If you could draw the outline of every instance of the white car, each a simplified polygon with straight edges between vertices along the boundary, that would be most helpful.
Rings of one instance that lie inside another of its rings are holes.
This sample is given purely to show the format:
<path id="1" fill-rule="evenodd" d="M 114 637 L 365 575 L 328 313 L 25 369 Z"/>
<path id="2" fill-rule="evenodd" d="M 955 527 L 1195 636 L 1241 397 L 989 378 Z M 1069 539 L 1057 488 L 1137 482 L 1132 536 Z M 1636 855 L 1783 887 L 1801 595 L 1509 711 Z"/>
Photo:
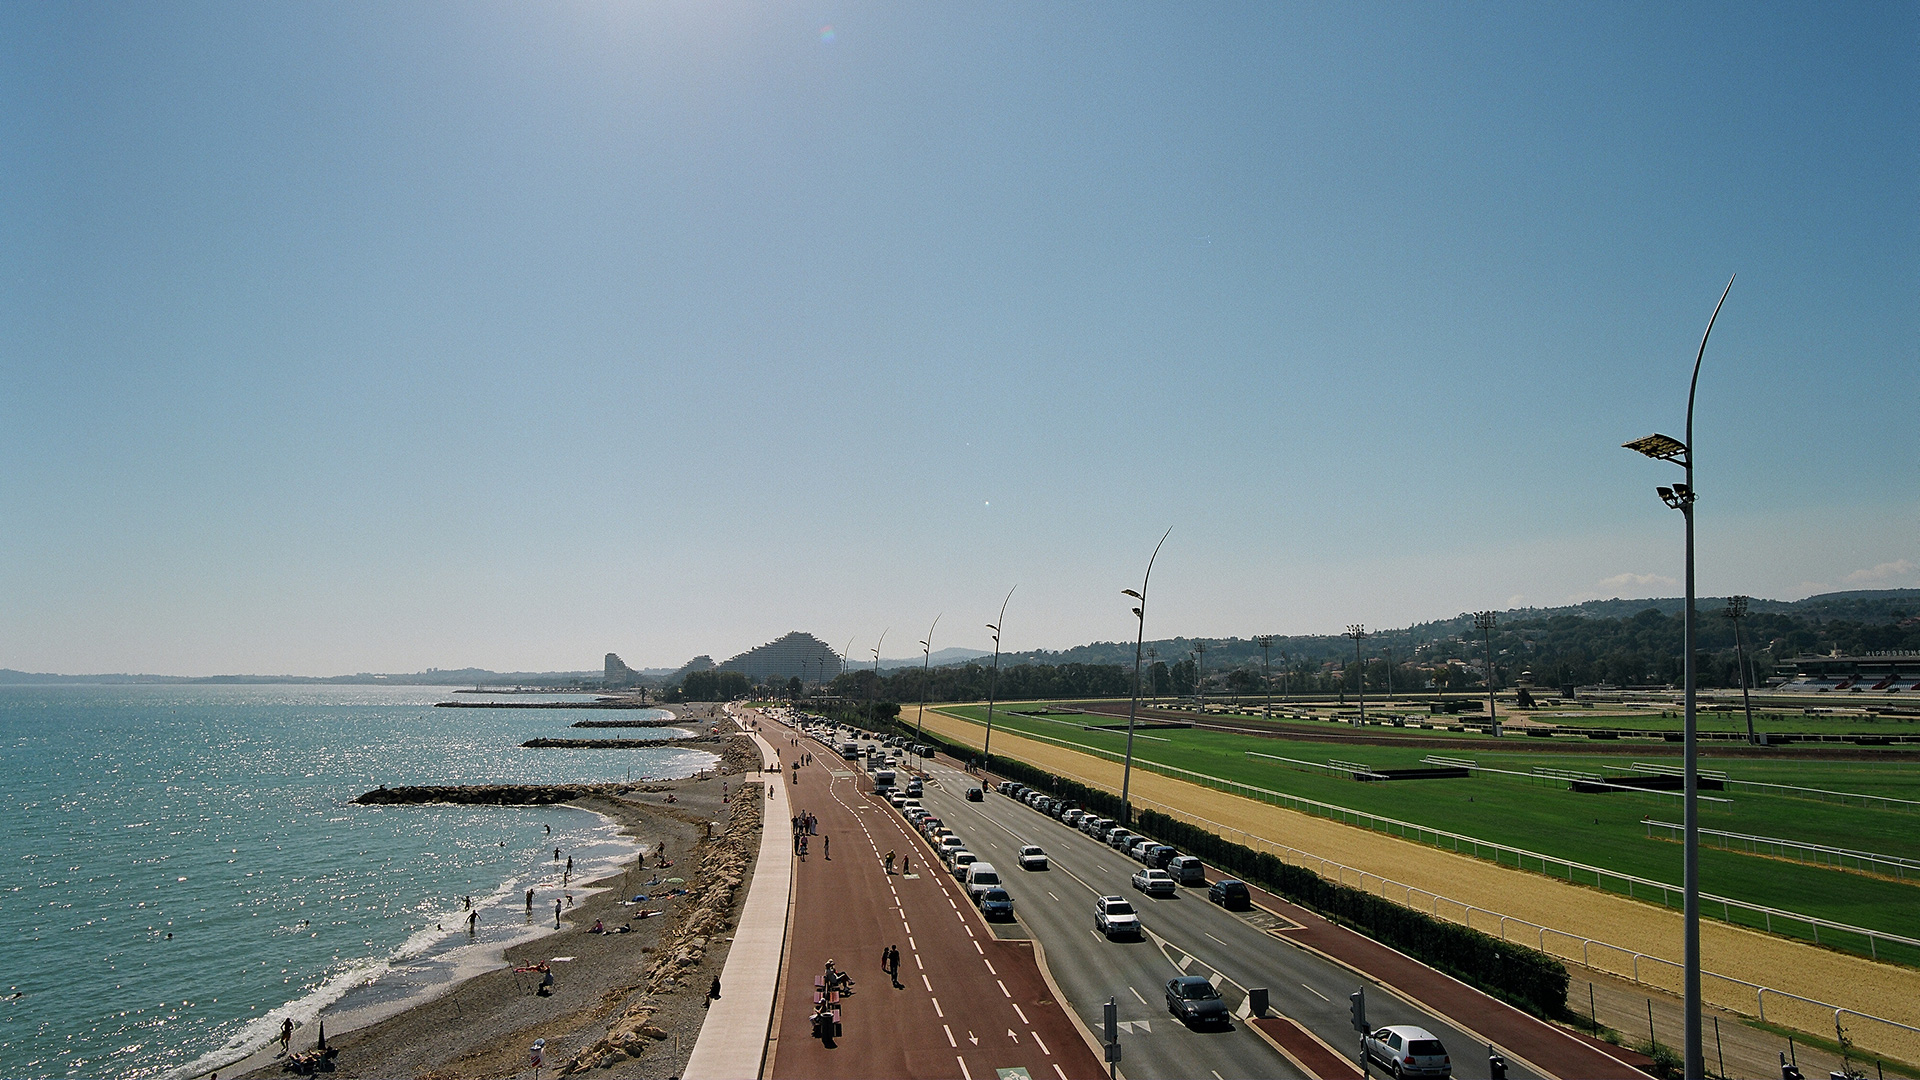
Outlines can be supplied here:
<path id="1" fill-rule="evenodd" d="M 1145 868 L 1131 875 L 1131 883 L 1134 888 L 1150 896 L 1173 896 L 1176 891 L 1176 883 L 1164 870 Z"/>
<path id="2" fill-rule="evenodd" d="M 1023 870 L 1045 870 L 1049 868 L 1048 856 L 1042 848 L 1036 845 L 1027 845 L 1021 848 L 1018 857 L 1018 863 Z"/>
<path id="3" fill-rule="evenodd" d="M 1109 938 L 1120 936 L 1142 936 L 1142 927 L 1132 905 L 1122 896 L 1105 896 L 1096 900 L 1094 928 Z"/>
<path id="4" fill-rule="evenodd" d="M 1449 1077 L 1451 1072 L 1450 1059 L 1440 1041 L 1424 1028 L 1408 1025 L 1391 1025 L 1376 1030 L 1363 1039 L 1363 1049 L 1368 1058 L 1378 1062 L 1396 1078 L 1413 1077 Z"/>

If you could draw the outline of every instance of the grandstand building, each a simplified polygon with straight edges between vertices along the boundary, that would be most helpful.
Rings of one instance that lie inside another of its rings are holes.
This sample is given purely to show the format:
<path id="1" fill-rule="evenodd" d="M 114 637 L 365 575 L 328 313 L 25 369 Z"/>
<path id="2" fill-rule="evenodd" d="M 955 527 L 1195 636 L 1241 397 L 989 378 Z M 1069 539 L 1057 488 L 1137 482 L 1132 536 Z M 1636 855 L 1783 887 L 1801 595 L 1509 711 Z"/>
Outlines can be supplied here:
<path id="1" fill-rule="evenodd" d="M 766 644 L 739 654 L 718 665 L 721 670 L 741 672 L 756 682 L 784 681 L 798 676 L 805 683 L 828 682 L 843 671 L 843 660 L 827 644 L 811 634 L 795 631 Z"/>
<path id="2" fill-rule="evenodd" d="M 1789 661 L 1795 674 L 1778 689 L 1791 692 L 1879 692 L 1884 693 L 1920 691 L 1920 652 L 1886 652 L 1860 655 L 1799 656 Z"/>

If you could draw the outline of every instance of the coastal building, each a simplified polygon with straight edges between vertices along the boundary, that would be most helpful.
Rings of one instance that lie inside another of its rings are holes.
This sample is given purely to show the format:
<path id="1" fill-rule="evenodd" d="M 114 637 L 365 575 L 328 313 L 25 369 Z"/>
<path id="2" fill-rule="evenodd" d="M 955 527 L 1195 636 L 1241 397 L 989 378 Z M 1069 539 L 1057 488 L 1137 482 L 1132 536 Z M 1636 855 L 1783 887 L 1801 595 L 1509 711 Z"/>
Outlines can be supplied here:
<path id="1" fill-rule="evenodd" d="M 640 681 L 640 674 L 626 665 L 617 654 L 609 652 L 605 657 L 603 681 L 608 688 L 635 686 Z"/>
<path id="2" fill-rule="evenodd" d="M 806 683 L 828 682 L 843 671 L 843 659 L 824 642 L 809 633 L 793 631 L 773 641 L 730 658 L 718 666 L 722 670 L 737 671 L 758 682 L 785 681 L 796 676 Z"/>

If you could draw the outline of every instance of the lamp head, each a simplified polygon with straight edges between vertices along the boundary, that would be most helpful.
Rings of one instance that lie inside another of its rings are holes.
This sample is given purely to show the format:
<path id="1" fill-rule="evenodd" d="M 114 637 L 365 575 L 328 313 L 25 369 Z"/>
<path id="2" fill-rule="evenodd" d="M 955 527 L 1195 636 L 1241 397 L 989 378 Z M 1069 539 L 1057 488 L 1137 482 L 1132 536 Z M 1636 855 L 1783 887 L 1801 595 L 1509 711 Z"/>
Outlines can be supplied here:
<path id="1" fill-rule="evenodd" d="M 1656 433 L 1622 444 L 1624 448 L 1633 450 L 1654 459 L 1671 461 L 1682 465 L 1686 464 L 1687 448 L 1686 444 L 1670 436 Z"/>
<path id="2" fill-rule="evenodd" d="M 1131 610 L 1136 616 L 1143 619 L 1143 609 L 1139 607 L 1133 607 Z"/>
<path id="3" fill-rule="evenodd" d="M 1133 596 L 1136 599 L 1144 600 L 1140 593 L 1130 589 L 1122 589 L 1123 595 Z"/>

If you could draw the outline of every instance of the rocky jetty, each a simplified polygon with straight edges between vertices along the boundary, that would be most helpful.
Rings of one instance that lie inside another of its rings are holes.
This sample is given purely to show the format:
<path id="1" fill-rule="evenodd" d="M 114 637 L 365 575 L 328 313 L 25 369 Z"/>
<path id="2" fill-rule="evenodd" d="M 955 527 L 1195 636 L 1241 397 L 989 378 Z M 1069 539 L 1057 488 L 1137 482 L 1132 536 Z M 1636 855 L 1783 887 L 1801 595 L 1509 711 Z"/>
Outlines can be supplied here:
<path id="1" fill-rule="evenodd" d="M 440 803 L 494 805 L 547 805 L 596 795 L 610 797 L 624 795 L 640 789 L 631 784 L 576 784 L 572 785 L 486 784 L 482 785 L 451 785 L 382 787 L 359 796 L 352 802 L 363 805 L 395 805 Z"/>
<path id="2" fill-rule="evenodd" d="M 662 719 L 632 720 L 583 720 L 575 722 L 569 726 L 576 728 L 642 728 L 680 726 L 692 726 L 699 721 L 686 721 L 673 716 Z"/>
<path id="3" fill-rule="evenodd" d="M 637 710 L 655 707 L 638 698 L 624 697 L 601 697 L 591 701 L 551 701 L 501 702 L 452 700 L 436 702 L 435 707 L 490 709 L 606 709 Z"/>
<path id="4" fill-rule="evenodd" d="M 668 739 L 578 738 L 559 738 L 543 737 L 528 740 L 519 745 L 525 748 L 614 749 L 626 749 L 672 747 L 695 747 L 712 750 L 717 749 L 717 745 L 725 740 L 726 736 L 703 736 L 690 738 Z"/>

